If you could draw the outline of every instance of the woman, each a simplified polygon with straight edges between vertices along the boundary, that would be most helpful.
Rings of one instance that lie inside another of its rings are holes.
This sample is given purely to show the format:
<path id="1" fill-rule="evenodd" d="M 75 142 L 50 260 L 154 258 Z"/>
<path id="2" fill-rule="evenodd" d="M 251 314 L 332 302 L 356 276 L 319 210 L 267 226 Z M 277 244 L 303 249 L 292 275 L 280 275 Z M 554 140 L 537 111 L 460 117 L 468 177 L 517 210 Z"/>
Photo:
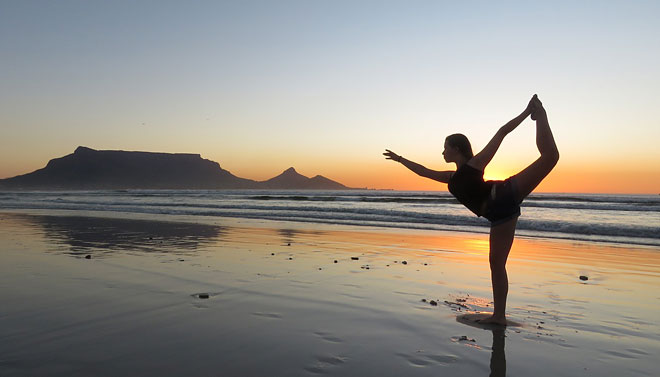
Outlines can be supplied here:
<path id="1" fill-rule="evenodd" d="M 520 210 L 520 204 L 539 184 L 557 164 L 559 155 L 548 121 L 546 112 L 537 96 L 534 95 L 525 110 L 519 115 L 500 128 L 483 150 L 474 156 L 468 139 L 463 134 L 452 134 L 445 139 L 443 155 L 446 162 L 456 164 L 456 171 L 435 171 L 408 160 L 388 149 L 384 154 L 387 159 L 399 162 L 417 174 L 447 184 L 450 192 L 464 205 L 478 216 L 483 216 L 491 222 L 489 242 L 490 247 L 489 256 L 494 303 L 494 311 L 492 316 L 479 322 L 506 325 L 506 302 L 508 290 L 508 279 L 505 266 L 512 244 Z M 536 143 L 541 156 L 530 165 L 517 174 L 503 181 L 483 181 L 484 169 L 492 159 L 506 135 L 513 131 L 529 115 L 536 121 Z"/>

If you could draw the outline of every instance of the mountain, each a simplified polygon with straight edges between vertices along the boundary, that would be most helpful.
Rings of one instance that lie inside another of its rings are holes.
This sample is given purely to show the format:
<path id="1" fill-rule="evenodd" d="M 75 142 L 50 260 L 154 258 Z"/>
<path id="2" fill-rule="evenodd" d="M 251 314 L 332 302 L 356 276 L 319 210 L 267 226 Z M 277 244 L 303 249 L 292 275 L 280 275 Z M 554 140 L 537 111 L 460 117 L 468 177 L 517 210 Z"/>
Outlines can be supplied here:
<path id="1" fill-rule="evenodd" d="M 319 175 L 312 178 L 306 177 L 300 174 L 292 167 L 291 167 L 279 175 L 266 181 L 260 182 L 265 189 L 286 189 L 294 187 L 298 189 L 305 189 L 316 190 L 323 189 L 328 190 L 347 189 L 347 187 L 339 183 Z"/>
<path id="2" fill-rule="evenodd" d="M 300 175 L 292 167 L 275 178 L 262 182 L 240 178 L 221 168 L 217 162 L 201 158 L 200 154 L 181 154 L 123 151 L 100 151 L 80 146 L 73 153 L 63 157 L 50 160 L 46 167 L 27 174 L 0 180 L 0 189 L 9 190 L 34 190 L 38 189 L 55 190 L 135 189 L 347 189 L 347 187 L 321 176 L 310 178 Z"/>

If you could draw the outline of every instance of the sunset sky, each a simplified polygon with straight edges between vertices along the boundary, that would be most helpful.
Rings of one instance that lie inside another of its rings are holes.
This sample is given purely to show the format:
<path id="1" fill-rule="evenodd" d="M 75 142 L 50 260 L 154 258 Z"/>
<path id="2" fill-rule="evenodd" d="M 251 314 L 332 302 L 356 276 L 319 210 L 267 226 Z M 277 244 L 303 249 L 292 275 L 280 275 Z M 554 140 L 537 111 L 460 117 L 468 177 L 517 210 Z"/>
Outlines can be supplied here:
<path id="1" fill-rule="evenodd" d="M 544 101 L 562 159 L 538 191 L 565 192 L 660 193 L 660 30 L 658 1 L 479 2 L 431 1 L 77 1 L 0 1 L 0 178 L 23 174 L 45 166 L 49 159 L 72 153 L 78 145 L 99 149 L 199 153 L 240 177 L 261 180 L 275 176 L 292 165 L 304 176 L 320 174 L 354 187 L 445 191 L 447 186 L 421 178 L 382 156 L 385 147 L 436 170 L 454 169 L 441 158 L 444 137 L 457 131 L 468 135 L 477 153 L 503 124 L 521 112 L 534 92 Z M 533 121 L 527 120 L 506 140 L 486 172 L 486 178 L 499 179 L 515 173 L 537 158 Z"/>

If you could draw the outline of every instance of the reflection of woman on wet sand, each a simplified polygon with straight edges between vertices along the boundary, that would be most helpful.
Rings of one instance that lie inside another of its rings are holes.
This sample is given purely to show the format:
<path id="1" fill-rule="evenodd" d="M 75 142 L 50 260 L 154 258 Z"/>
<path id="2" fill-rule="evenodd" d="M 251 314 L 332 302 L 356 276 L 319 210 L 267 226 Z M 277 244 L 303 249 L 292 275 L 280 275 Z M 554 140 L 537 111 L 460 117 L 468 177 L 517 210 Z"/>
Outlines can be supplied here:
<path id="1" fill-rule="evenodd" d="M 482 320 L 481 323 L 492 323 L 506 325 L 506 301 L 508 290 L 508 280 L 505 265 L 511 248 L 520 211 L 520 204 L 539 184 L 555 166 L 560 157 L 549 125 L 546 112 L 540 100 L 534 95 L 525 110 L 519 115 L 500 128 L 483 150 L 474 156 L 468 139 L 463 134 L 452 134 L 445 139 L 443 154 L 445 161 L 456 164 L 456 171 L 435 171 L 408 160 L 387 149 L 384 154 L 386 158 L 399 162 L 417 174 L 444 183 L 448 183 L 448 189 L 459 201 L 478 216 L 483 216 L 491 222 L 489 258 L 494 300 L 494 312 L 492 316 Z M 484 169 L 492 159 L 506 135 L 513 131 L 529 114 L 536 123 L 536 143 L 541 156 L 529 166 L 517 174 L 503 181 L 483 181 Z"/>
<path id="2" fill-rule="evenodd" d="M 492 346 L 492 350 L 490 364 L 490 377 L 505 377 L 506 375 L 505 337 L 504 329 L 498 326 L 492 330 L 493 338 Z"/>

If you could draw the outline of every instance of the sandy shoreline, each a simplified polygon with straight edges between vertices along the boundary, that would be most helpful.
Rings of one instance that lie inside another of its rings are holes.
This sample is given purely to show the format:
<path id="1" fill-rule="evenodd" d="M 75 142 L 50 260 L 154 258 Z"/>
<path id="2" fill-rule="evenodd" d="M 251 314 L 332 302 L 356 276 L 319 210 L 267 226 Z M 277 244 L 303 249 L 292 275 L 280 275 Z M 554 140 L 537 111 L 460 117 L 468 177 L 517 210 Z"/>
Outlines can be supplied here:
<path id="1" fill-rule="evenodd" d="M 658 375 L 655 356 L 660 353 L 660 327 L 655 316 L 660 310 L 660 252 L 652 248 L 599 245 L 594 243 L 522 239 L 515 242 L 508 266 L 510 275 L 509 314 L 524 326 L 496 332 L 472 327 L 455 321 L 460 313 L 490 310 L 490 286 L 487 259 L 487 236 L 482 234 L 364 229 L 317 225 L 216 219 L 199 223 L 194 220 L 162 222 L 156 215 L 133 218 L 50 216 L 33 214 L 0 213 L 0 241 L 3 262 L 0 268 L 0 376 L 55 375 L 214 375 L 233 376 L 262 375 L 285 376 L 334 375 L 427 376 L 458 372 L 464 375 L 551 376 L 584 376 Z"/>

